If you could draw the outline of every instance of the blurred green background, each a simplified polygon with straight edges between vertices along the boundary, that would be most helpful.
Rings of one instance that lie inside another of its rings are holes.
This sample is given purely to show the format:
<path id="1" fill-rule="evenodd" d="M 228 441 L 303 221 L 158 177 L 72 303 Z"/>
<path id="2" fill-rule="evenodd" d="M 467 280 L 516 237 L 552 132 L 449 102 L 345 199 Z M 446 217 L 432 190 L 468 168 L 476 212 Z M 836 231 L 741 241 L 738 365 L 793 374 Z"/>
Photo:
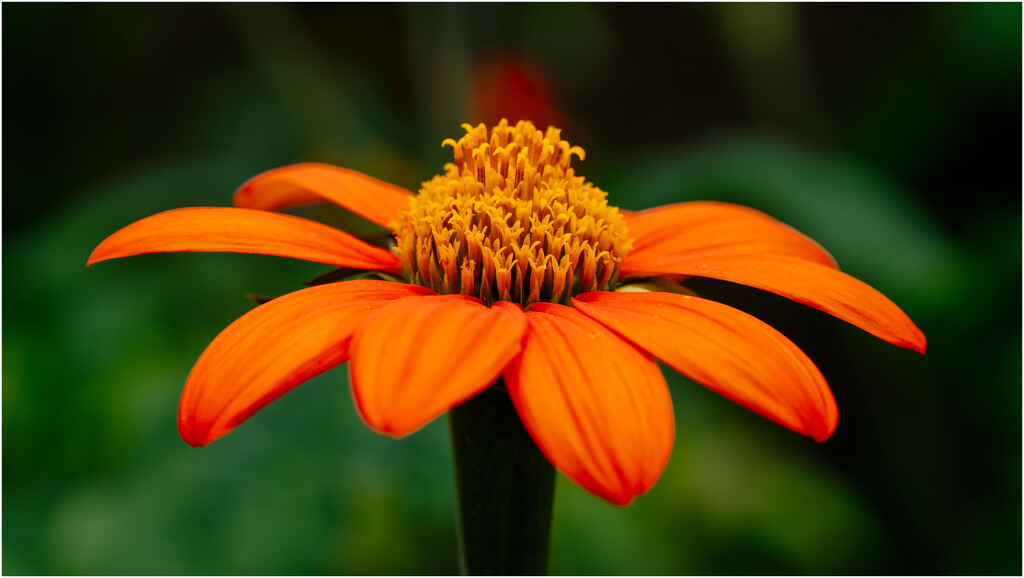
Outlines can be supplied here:
<path id="1" fill-rule="evenodd" d="M 926 357 L 896 348 L 816 311 L 754 290 L 705 281 L 700 291 L 759 315 L 803 347 L 828 378 L 842 411 L 838 432 L 821 446 L 779 428 L 667 370 L 678 425 L 674 455 L 659 485 L 628 509 L 615 508 L 558 478 L 550 570 L 562 574 L 1020 574 L 1021 570 L 1021 5 L 238 5 L 3 5 L 3 573 L 13 574 L 456 574 L 452 463 L 444 418 L 403 441 L 378 436 L 362 425 L 352 405 L 344 367 L 298 388 L 210 447 L 194 451 L 176 435 L 176 401 L 191 365 L 216 333 L 252 306 L 245 293 L 283 295 L 327 268 L 270 257 L 204 254 L 143 256 L 84 268 L 87 255 L 105 236 L 132 221 L 172 207 L 229 205 L 233 188 L 261 170 L 316 159 L 348 167 L 415 189 L 447 160 L 440 140 L 461 134 L 459 124 L 525 116 L 563 126 L 566 139 L 588 151 L 580 171 L 628 209 L 702 198 L 738 202 L 766 211 L 817 239 L 836 256 L 844 270 L 882 290 L 908 313 L 929 337 Z M 353 228 L 366 224 L 322 206 L 300 213 Z"/>

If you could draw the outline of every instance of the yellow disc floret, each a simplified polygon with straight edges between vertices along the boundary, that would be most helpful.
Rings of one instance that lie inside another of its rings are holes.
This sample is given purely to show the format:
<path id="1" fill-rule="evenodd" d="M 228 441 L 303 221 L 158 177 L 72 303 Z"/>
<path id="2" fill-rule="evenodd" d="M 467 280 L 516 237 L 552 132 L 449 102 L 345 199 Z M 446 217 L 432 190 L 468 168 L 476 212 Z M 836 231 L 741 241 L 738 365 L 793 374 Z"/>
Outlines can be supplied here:
<path id="1" fill-rule="evenodd" d="M 573 154 L 583 161 L 584 151 L 560 139 L 560 130 L 550 127 L 543 133 L 526 121 L 510 126 L 504 119 L 488 133 L 486 125 L 463 125 L 467 134 L 457 141 L 448 138 L 442 144 L 454 148 L 454 163 L 445 164 L 445 172 L 424 183 L 394 232 L 406 280 L 444 294 L 459 293 L 478 297 L 489 305 L 502 299 L 526 306 L 537 301 L 568 303 L 570 297 L 588 291 L 614 289 L 620 265 L 631 247 L 622 213 L 606 203 L 606 193 L 576 175 L 570 164 Z"/>

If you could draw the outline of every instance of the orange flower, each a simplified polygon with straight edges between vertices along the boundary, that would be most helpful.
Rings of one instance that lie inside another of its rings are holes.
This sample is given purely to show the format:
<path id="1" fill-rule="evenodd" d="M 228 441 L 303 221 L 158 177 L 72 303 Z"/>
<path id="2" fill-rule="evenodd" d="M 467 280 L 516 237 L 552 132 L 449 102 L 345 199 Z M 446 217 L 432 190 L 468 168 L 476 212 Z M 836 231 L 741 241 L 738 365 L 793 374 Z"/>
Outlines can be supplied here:
<path id="1" fill-rule="evenodd" d="M 741 405 L 820 443 L 832 434 L 838 421 L 835 400 L 819 370 L 796 346 L 774 329 L 742 311 L 688 294 L 672 281 L 656 277 L 702 276 L 753 286 L 820 309 L 895 345 L 924 353 L 926 337 L 896 305 L 867 285 L 839 271 L 830 255 L 808 237 L 754 209 L 714 202 L 687 202 L 629 214 L 607 204 L 605 193 L 575 174 L 569 160 L 585 153 L 563 141 L 557 128 L 541 133 L 528 121 L 509 126 L 504 120 L 489 133 L 485 126 L 464 125 L 467 135 L 443 143 L 454 148 L 454 161 L 415 194 L 351 170 L 320 164 L 300 164 L 269 171 L 250 179 L 234 195 L 235 208 L 186 208 L 153 215 L 116 232 L 97 247 L 87 263 L 146 253 L 177 251 L 225 251 L 276 255 L 403 276 L 405 283 L 376 280 L 341 281 L 300 290 L 260 305 L 225 329 L 203 353 L 188 378 L 180 402 L 179 431 L 188 444 L 200 447 L 231 431 L 259 409 L 311 377 L 349 360 L 352 389 L 359 414 L 373 430 L 402 438 L 503 378 L 524 426 L 553 465 L 582 487 L 615 504 L 626 504 L 652 487 L 665 468 L 674 441 L 674 419 L 668 388 L 654 358 Z M 322 201 L 331 201 L 394 232 L 397 246 L 389 252 L 322 224 L 272 211 Z"/>

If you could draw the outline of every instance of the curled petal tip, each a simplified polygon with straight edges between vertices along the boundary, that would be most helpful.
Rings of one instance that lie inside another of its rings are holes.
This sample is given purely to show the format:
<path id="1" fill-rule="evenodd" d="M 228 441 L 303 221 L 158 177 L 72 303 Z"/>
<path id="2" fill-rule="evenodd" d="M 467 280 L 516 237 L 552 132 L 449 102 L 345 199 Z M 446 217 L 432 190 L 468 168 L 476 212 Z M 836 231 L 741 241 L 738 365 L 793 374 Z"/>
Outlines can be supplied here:
<path id="1" fill-rule="evenodd" d="M 837 428 L 839 415 L 837 403 L 830 389 L 826 392 L 827 396 L 827 401 L 821 409 L 819 415 L 819 420 L 815 422 L 809 435 L 815 443 L 823 443 L 832 437 Z"/>
<path id="2" fill-rule="evenodd" d="M 197 449 L 204 447 L 209 443 L 200 439 L 194 439 L 187 437 L 187 434 L 181 434 L 183 440 L 190 446 Z"/>
<path id="3" fill-rule="evenodd" d="M 90 267 L 94 264 L 115 258 L 119 255 L 113 255 L 109 248 L 109 244 L 110 238 L 105 240 L 99 245 L 93 249 L 88 258 L 86 263 L 86 267 Z"/>
<path id="4" fill-rule="evenodd" d="M 352 391 L 356 398 L 356 408 L 363 422 L 368 428 L 377 433 L 391 438 L 397 440 L 402 439 L 414 433 L 426 425 L 425 423 L 402 423 L 397 420 L 391 419 L 377 415 L 372 415 L 361 411 L 360 400 L 359 398 L 360 392 Z M 349 374 L 350 382 L 352 382 L 352 367 L 350 363 L 349 370 Z"/>
<path id="5" fill-rule="evenodd" d="M 811 437 L 811 438 L 815 443 L 820 444 L 825 442 L 829 439 L 830 439 L 832 434 L 830 433 L 826 435 L 812 436 Z"/>
<path id="6" fill-rule="evenodd" d="M 179 417 L 178 430 L 180 437 L 189 445 L 194 448 L 199 448 L 203 447 L 212 441 L 208 435 L 208 428 L 198 428 L 193 424 L 186 421 L 184 417 Z"/>
<path id="7" fill-rule="evenodd" d="M 826 427 L 818 431 L 809 433 L 809 435 L 815 443 L 823 443 L 832 437 L 838 425 L 838 413 L 836 413 L 832 416 L 830 416 L 829 421 L 825 424 Z"/>
<path id="8" fill-rule="evenodd" d="M 611 504 L 615 506 L 624 508 L 632 505 L 636 495 L 630 493 L 618 495 L 609 494 L 604 492 L 594 492 L 599 496 L 603 498 Z"/>
<path id="9" fill-rule="evenodd" d="M 927 347 L 927 341 L 925 336 L 921 330 L 915 327 L 916 331 L 906 343 L 901 346 L 905 347 L 921 354 L 925 354 Z"/>

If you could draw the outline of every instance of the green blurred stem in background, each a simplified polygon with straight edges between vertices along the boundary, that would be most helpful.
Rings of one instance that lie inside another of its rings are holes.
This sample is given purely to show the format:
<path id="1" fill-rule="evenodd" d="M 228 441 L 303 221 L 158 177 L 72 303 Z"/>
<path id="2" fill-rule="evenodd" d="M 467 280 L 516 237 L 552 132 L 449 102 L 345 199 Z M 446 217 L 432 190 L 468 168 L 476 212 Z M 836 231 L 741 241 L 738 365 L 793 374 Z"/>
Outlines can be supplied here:
<path id="1" fill-rule="evenodd" d="M 547 573 L 547 566 L 554 487 L 554 469 L 537 447 L 523 425 L 504 387 L 501 379 L 494 385 L 449 412 L 456 480 L 460 566 L 465 575 L 542 575 Z"/>

